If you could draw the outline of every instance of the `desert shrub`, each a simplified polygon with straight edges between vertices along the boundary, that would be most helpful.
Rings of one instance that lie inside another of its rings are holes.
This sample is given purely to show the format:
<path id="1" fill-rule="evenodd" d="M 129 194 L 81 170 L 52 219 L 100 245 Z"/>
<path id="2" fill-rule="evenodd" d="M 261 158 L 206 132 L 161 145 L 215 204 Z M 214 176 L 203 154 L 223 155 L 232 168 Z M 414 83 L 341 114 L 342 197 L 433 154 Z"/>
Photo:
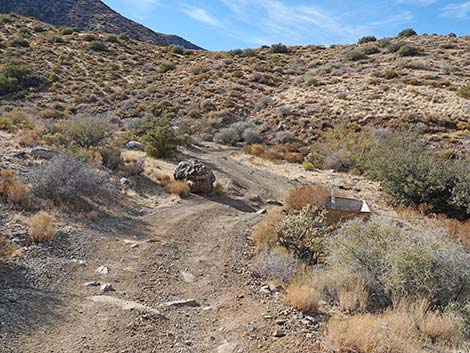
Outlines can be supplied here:
<path id="1" fill-rule="evenodd" d="M 319 185 L 308 185 L 299 187 L 290 191 L 287 197 L 285 202 L 289 209 L 297 211 L 303 210 L 302 209 L 307 206 L 310 205 L 317 207 L 321 206 L 327 199 L 330 195 L 330 192 L 325 188 Z"/>
<path id="2" fill-rule="evenodd" d="M 378 46 L 374 45 L 369 45 L 363 48 L 362 49 L 363 53 L 367 55 L 370 55 L 375 54 L 380 52 Z"/>
<path id="3" fill-rule="evenodd" d="M 154 118 L 153 121 L 154 125 L 153 128 L 146 132 L 143 139 L 146 144 L 146 151 L 149 156 L 156 158 L 164 157 L 168 157 L 175 153 L 180 142 L 180 141 L 176 135 L 175 131 L 169 122 L 166 118 Z"/>
<path id="4" fill-rule="evenodd" d="M 54 217 L 46 212 L 40 211 L 32 217 L 29 223 L 28 240 L 32 243 L 42 243 L 46 242 L 49 243 L 53 241 L 55 237 L 57 232 L 55 224 L 56 222 Z"/>
<path id="5" fill-rule="evenodd" d="M 108 49 L 105 43 L 100 40 L 94 40 L 90 42 L 89 46 L 88 46 L 90 50 L 100 52 L 104 52 L 108 51 Z"/>
<path id="6" fill-rule="evenodd" d="M 344 59 L 348 61 L 358 61 L 362 60 L 367 59 L 367 55 L 365 54 L 363 50 L 358 49 L 354 49 L 349 51 L 344 55 Z"/>
<path id="7" fill-rule="evenodd" d="M 46 32 L 48 30 L 43 27 L 39 25 L 36 25 L 32 27 L 33 31 L 33 32 L 38 33 Z"/>
<path id="8" fill-rule="evenodd" d="M 402 57 L 411 57 L 420 55 L 420 51 L 415 47 L 411 45 L 407 44 L 403 44 L 398 51 L 398 55 Z"/>
<path id="9" fill-rule="evenodd" d="M 226 145 L 234 145 L 241 140 L 238 131 L 231 127 L 228 128 L 224 128 L 219 131 L 214 137 L 214 140 L 218 143 Z"/>
<path id="10" fill-rule="evenodd" d="M 59 33 L 63 35 L 70 35 L 74 33 L 74 29 L 69 27 L 64 27 L 66 28 L 61 28 L 59 29 Z"/>
<path id="11" fill-rule="evenodd" d="M 409 28 L 402 30 L 398 35 L 398 37 L 402 38 L 414 36 L 417 36 L 417 32 L 414 30 L 410 28 Z"/>
<path id="12" fill-rule="evenodd" d="M 326 133 L 324 141 L 316 143 L 311 147 L 311 152 L 306 156 L 306 160 L 323 169 L 332 169 L 338 171 L 347 171 L 355 169 L 361 172 L 364 170 L 369 153 L 376 146 L 376 139 L 374 133 L 370 130 L 366 128 L 361 128 L 354 124 L 340 124 L 329 130 Z"/>
<path id="13" fill-rule="evenodd" d="M 295 134 L 291 132 L 287 131 L 281 131 L 277 133 L 276 132 L 275 140 L 277 143 L 284 144 L 294 142 L 297 140 Z"/>
<path id="14" fill-rule="evenodd" d="M 105 39 L 106 42 L 113 43 L 119 43 L 119 37 L 115 35 L 108 35 Z"/>
<path id="15" fill-rule="evenodd" d="M 163 118 L 169 120 L 175 118 L 179 111 L 179 107 L 177 104 L 164 100 L 155 104 L 151 109 L 152 114 L 157 118 Z M 144 132 L 138 134 L 143 135 L 147 129 L 155 127 L 159 124 L 159 119 L 146 119 L 140 126 Z"/>
<path id="16" fill-rule="evenodd" d="M 285 54 L 289 53 L 289 50 L 287 46 L 281 43 L 277 43 L 279 44 L 275 44 L 271 45 L 270 51 L 273 53 L 278 53 Z"/>
<path id="17" fill-rule="evenodd" d="M 1 265 L 7 261 L 14 253 L 15 252 L 15 248 L 10 241 L 7 240 L 5 236 L 0 235 L 0 265 Z"/>
<path id="18" fill-rule="evenodd" d="M 90 34 L 86 34 L 82 37 L 83 39 L 84 40 L 88 42 L 91 42 L 98 41 L 98 38 L 94 35 Z"/>
<path id="19" fill-rule="evenodd" d="M 384 73 L 384 78 L 388 80 L 394 79 L 399 77 L 400 75 L 397 71 L 393 70 L 386 70 Z"/>
<path id="20" fill-rule="evenodd" d="M 247 143 L 250 144 L 259 144 L 263 142 L 263 138 L 261 134 L 255 129 L 251 128 L 248 128 L 243 131 L 242 136 L 242 140 Z"/>
<path id="21" fill-rule="evenodd" d="M 114 147 L 106 147 L 99 150 L 102 158 L 103 163 L 106 167 L 110 169 L 114 169 L 118 168 L 119 165 L 121 160 L 121 153 L 119 149 Z"/>
<path id="22" fill-rule="evenodd" d="M 62 127 L 63 133 L 71 142 L 83 148 L 88 148 L 102 145 L 113 135 L 113 129 L 110 123 L 99 117 L 89 116 L 79 116 L 64 122 Z"/>
<path id="23" fill-rule="evenodd" d="M 9 120 L 15 127 L 15 128 L 22 129 L 32 129 L 34 128 L 34 124 L 29 115 L 23 111 L 19 110 L 13 110 L 9 112 L 8 112 L 3 115 L 3 117 Z"/>
<path id="24" fill-rule="evenodd" d="M 23 62 L 19 60 L 13 60 L 6 63 L 0 72 L 0 95 L 4 95 L 17 92 L 31 88 L 35 88 L 40 86 L 44 81 L 41 77 L 34 73 L 32 69 L 27 65 Z"/>
<path id="25" fill-rule="evenodd" d="M 22 38 L 13 38 L 15 39 L 11 39 L 8 43 L 8 46 L 13 47 L 22 48 L 26 48 L 30 47 L 30 44 L 26 39 Z"/>
<path id="26" fill-rule="evenodd" d="M 184 55 L 185 51 L 185 48 L 183 46 L 177 45 L 171 45 L 168 47 L 168 51 L 173 53 L 176 54 L 180 55 Z"/>
<path id="27" fill-rule="evenodd" d="M 6 117 L 2 116 L 0 118 L 0 130 L 13 131 L 17 128 L 15 126 L 11 121 L 11 120 Z M 1 82 L 0 84 L 1 86 Z"/>
<path id="28" fill-rule="evenodd" d="M 277 249 L 273 249 L 271 250 L 262 252 L 255 259 L 253 266 L 256 273 L 263 278 L 279 280 L 287 284 L 298 272 L 299 267 L 298 260 L 288 252 Z"/>
<path id="29" fill-rule="evenodd" d="M 362 44 L 366 43 L 373 42 L 377 41 L 377 38 L 374 36 L 365 36 L 361 37 L 358 41 L 358 44 Z"/>
<path id="30" fill-rule="evenodd" d="M 425 204 L 429 206 L 430 211 L 437 213 L 444 213 L 455 217 L 466 218 L 470 215 L 467 207 L 469 198 L 468 181 L 467 176 L 470 169 L 470 164 L 468 160 L 446 160 L 428 148 L 416 132 L 397 132 L 383 139 L 381 143 L 371 152 L 365 166 L 367 174 L 381 183 L 385 191 L 394 197 L 397 201 L 406 205 L 414 205 Z"/>
<path id="31" fill-rule="evenodd" d="M 109 191 L 109 183 L 104 176 L 97 173 L 93 167 L 86 163 L 68 156 L 62 154 L 46 162 L 37 170 L 31 174 L 32 186 L 33 193 L 40 198 L 53 200 L 55 202 L 66 202 L 75 203 L 83 197 L 106 196 Z"/>
<path id="32" fill-rule="evenodd" d="M 145 163 L 144 157 L 141 152 L 133 151 L 123 151 L 120 156 L 122 162 L 121 171 L 125 173 L 125 175 L 130 176 L 135 176 L 141 174 L 144 170 L 144 161 Z"/>
<path id="33" fill-rule="evenodd" d="M 315 170 L 315 166 L 311 161 L 305 160 L 302 163 L 302 167 L 307 171 L 313 171 Z"/>
<path id="34" fill-rule="evenodd" d="M 470 99 L 470 84 L 468 84 L 460 87 L 458 91 L 458 95 L 463 98 Z"/>
<path id="35" fill-rule="evenodd" d="M 269 209 L 263 220 L 256 225 L 253 229 L 251 237 L 255 244 L 259 252 L 269 252 L 271 248 L 275 247 L 278 241 L 278 233 L 281 228 L 284 217 L 280 208 L 276 207 Z"/>
<path id="36" fill-rule="evenodd" d="M 264 146 L 260 144 L 254 144 L 252 145 L 248 144 L 243 147 L 243 152 L 250 155 L 257 156 L 261 156 L 266 150 Z"/>
<path id="37" fill-rule="evenodd" d="M 172 71 L 177 66 L 173 63 L 167 62 L 159 65 L 159 72 L 162 73 L 166 73 Z"/>
<path id="38" fill-rule="evenodd" d="M 428 310 L 426 303 L 417 301 L 398 305 L 379 314 L 359 314 L 346 318 L 339 319 L 335 318 L 330 319 L 327 325 L 327 340 L 330 348 L 336 352 L 347 352 L 354 351 L 368 353 L 397 352 L 405 353 L 426 352 L 444 352 L 449 347 L 456 347 L 463 343 L 462 328 L 462 319 L 452 314 L 442 314 Z"/>
<path id="39" fill-rule="evenodd" d="M 429 299 L 433 305 L 445 306 L 451 302 L 464 302 L 470 298 L 470 256 L 462 245 L 457 243 L 445 234 L 436 230 L 431 230 L 424 233 L 417 230 L 402 228 L 385 219 L 376 217 L 367 222 L 360 220 L 353 220 L 342 227 L 329 245 L 331 254 L 328 261 L 331 267 L 342 269 L 346 271 L 361 274 L 368 284 L 368 289 L 376 305 L 383 306 L 389 305 L 393 298 L 402 297 L 412 298 L 423 297 Z"/>
<path id="40" fill-rule="evenodd" d="M 388 53 L 395 53 L 399 51 L 402 46 L 406 45 L 406 43 L 400 42 L 392 43 L 394 42 L 390 42 L 386 44 L 386 49 Z"/>
<path id="41" fill-rule="evenodd" d="M 287 292 L 287 297 L 291 305 L 297 309 L 307 313 L 317 312 L 319 308 L 319 302 L 321 299 L 321 294 L 316 288 L 300 283 L 294 282 L 289 285 Z"/>
<path id="42" fill-rule="evenodd" d="M 29 195 L 29 189 L 26 185 L 19 181 L 15 179 L 12 171 L 4 169 L 0 169 L 0 198 L 12 203 L 18 205 L 24 204 L 27 199 Z"/>
<path id="43" fill-rule="evenodd" d="M 166 186 L 167 190 L 172 194 L 180 196 L 185 196 L 189 194 L 190 192 L 190 188 L 188 184 L 184 181 L 170 181 Z"/>
<path id="44" fill-rule="evenodd" d="M 296 211 L 288 215 L 285 219 L 282 227 L 279 233 L 279 244 L 288 249 L 300 259 L 308 264 L 316 264 L 321 256 L 325 255 L 326 247 L 326 236 L 329 228 L 325 225 L 326 217 L 326 212 L 320 212 L 312 206 L 308 205 L 300 211 Z"/>

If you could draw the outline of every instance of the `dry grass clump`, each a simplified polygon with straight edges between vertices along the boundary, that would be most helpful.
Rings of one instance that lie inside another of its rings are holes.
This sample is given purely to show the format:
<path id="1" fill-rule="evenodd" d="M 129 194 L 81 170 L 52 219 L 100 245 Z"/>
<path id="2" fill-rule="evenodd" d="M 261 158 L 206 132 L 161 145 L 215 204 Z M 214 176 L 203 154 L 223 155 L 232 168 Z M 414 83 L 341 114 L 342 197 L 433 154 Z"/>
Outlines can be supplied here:
<path id="1" fill-rule="evenodd" d="M 0 170 L 0 197 L 4 198 L 9 202 L 18 205 L 24 204 L 27 200 L 29 196 L 29 188 L 24 184 L 20 182 L 15 179 L 12 171 L 8 170 Z"/>
<path id="2" fill-rule="evenodd" d="M 223 194 L 225 189 L 225 185 L 220 181 L 216 181 L 214 185 L 213 192 L 218 195 L 222 195 Z"/>
<path id="3" fill-rule="evenodd" d="M 3 236 L 0 236 L 0 265 L 9 259 L 9 258 L 13 256 L 16 250 L 14 246 Z"/>
<path id="4" fill-rule="evenodd" d="M 47 242 L 49 243 L 53 241 L 56 235 L 55 217 L 51 215 L 44 211 L 40 211 L 32 217 L 29 223 L 29 227 L 28 238 L 31 243 L 40 243 Z"/>
<path id="5" fill-rule="evenodd" d="M 121 153 L 121 159 L 123 163 L 123 172 L 128 176 L 134 176 L 138 175 L 143 172 L 144 168 L 144 156 L 141 152 L 133 151 L 125 151 Z"/>
<path id="6" fill-rule="evenodd" d="M 269 209 L 263 220 L 254 227 L 252 234 L 252 239 L 256 245 L 257 251 L 261 251 L 273 248 L 276 244 L 278 240 L 278 234 L 285 216 L 282 213 L 282 209 L 278 207 L 274 207 Z"/>
<path id="7" fill-rule="evenodd" d="M 93 210 L 88 213 L 87 214 L 87 219 L 93 222 L 96 222 L 98 218 L 98 213 L 94 210 Z"/>
<path id="8" fill-rule="evenodd" d="M 293 282 L 289 286 L 287 290 L 287 297 L 291 305 L 297 309 L 309 313 L 314 312 L 318 312 L 319 306 L 319 302 L 321 299 L 321 294 L 317 288 L 309 286 L 305 284 Z"/>
<path id="9" fill-rule="evenodd" d="M 386 352 L 395 353 L 444 352 L 449 348 L 457 348 L 462 342 L 462 319 L 452 314 L 444 314 L 428 310 L 428 305 L 426 301 L 411 301 L 402 300 L 395 307 L 378 314 L 359 314 L 343 319 L 331 318 L 327 326 L 327 340 L 332 349 L 336 352 L 342 352 L 381 353 Z"/>
<path id="10" fill-rule="evenodd" d="M 325 188 L 319 185 L 312 184 L 300 187 L 295 189 L 290 192 L 285 202 L 289 209 L 298 211 L 302 209 L 308 205 L 312 205 L 317 207 L 324 203 L 330 195 L 330 192 Z"/>
<path id="11" fill-rule="evenodd" d="M 182 181 L 177 181 L 171 180 L 166 186 L 167 190 L 172 194 L 180 196 L 180 197 L 188 195 L 190 192 L 190 188 L 188 184 L 186 182 Z"/>
<path id="12" fill-rule="evenodd" d="M 157 169 L 153 166 L 154 167 L 150 167 L 146 168 L 146 175 L 151 179 L 158 182 L 160 185 L 165 186 L 171 181 L 171 177 L 168 175 Z"/>

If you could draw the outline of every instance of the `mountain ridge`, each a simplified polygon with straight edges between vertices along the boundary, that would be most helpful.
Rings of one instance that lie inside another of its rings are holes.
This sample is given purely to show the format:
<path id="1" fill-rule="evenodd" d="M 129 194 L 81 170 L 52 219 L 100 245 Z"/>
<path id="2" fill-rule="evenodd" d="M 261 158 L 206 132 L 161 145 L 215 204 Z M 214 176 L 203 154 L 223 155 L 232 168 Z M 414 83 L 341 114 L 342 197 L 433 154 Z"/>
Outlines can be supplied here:
<path id="1" fill-rule="evenodd" d="M 0 13 L 14 13 L 18 15 L 33 17 L 47 23 L 59 26 L 77 27 L 83 30 L 87 30 L 117 34 L 124 34 L 134 39 L 162 46 L 171 45 L 179 45 L 189 49 L 200 50 L 202 48 L 178 36 L 159 33 L 125 17 L 112 9 L 100 0 L 7 0 L 0 2 Z"/>

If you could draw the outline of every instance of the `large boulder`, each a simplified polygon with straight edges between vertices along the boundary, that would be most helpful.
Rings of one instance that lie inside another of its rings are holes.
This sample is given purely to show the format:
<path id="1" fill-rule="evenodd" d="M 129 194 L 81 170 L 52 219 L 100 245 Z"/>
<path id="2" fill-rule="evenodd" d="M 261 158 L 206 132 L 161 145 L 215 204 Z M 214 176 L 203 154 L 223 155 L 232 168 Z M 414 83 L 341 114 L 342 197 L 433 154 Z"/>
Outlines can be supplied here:
<path id="1" fill-rule="evenodd" d="M 192 193 L 211 193 L 213 190 L 214 183 L 216 179 L 211 169 L 201 162 L 197 160 L 187 160 L 179 163 L 174 173 L 175 180 L 183 180 L 187 181 Z"/>

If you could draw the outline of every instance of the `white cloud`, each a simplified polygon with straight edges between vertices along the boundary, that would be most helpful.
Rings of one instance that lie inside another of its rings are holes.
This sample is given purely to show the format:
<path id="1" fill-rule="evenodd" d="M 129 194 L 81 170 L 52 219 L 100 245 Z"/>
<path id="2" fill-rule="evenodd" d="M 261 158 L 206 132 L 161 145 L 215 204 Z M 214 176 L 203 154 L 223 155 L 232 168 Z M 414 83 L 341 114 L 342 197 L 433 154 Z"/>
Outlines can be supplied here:
<path id="1" fill-rule="evenodd" d="M 204 9 L 199 7 L 188 5 L 183 5 L 180 10 L 190 17 L 195 20 L 212 26 L 221 26 L 221 24 L 220 20 L 210 14 Z"/>
<path id="2" fill-rule="evenodd" d="M 437 0 L 395 0 L 396 3 L 403 4 L 420 5 L 427 6 L 436 3 Z"/>
<path id="3" fill-rule="evenodd" d="M 465 19 L 470 18 L 470 1 L 466 1 L 468 2 L 458 3 L 453 3 L 446 6 L 442 9 L 443 11 L 443 15 L 447 17 L 462 19 Z"/>
<path id="4" fill-rule="evenodd" d="M 161 5 L 160 0 L 122 0 L 124 6 L 128 9 L 131 16 L 139 20 L 144 20 L 148 18 L 151 14 L 152 10 Z"/>
<path id="5" fill-rule="evenodd" d="M 372 21 L 359 25 L 351 25 L 343 18 L 344 14 L 333 13 L 315 5 L 293 4 L 288 4 L 282 0 L 221 0 L 238 19 L 251 26 L 255 26 L 260 33 L 251 42 L 258 45 L 263 38 L 277 38 L 276 41 L 282 41 L 296 44 L 300 44 L 311 38 L 315 38 L 323 42 L 329 42 L 339 38 L 343 41 L 353 41 L 362 35 L 369 34 L 385 25 L 396 24 L 401 24 L 411 21 L 413 17 L 410 11 L 403 11 L 397 14 L 387 16 L 378 20 Z M 266 42 L 262 44 L 270 44 Z"/>

